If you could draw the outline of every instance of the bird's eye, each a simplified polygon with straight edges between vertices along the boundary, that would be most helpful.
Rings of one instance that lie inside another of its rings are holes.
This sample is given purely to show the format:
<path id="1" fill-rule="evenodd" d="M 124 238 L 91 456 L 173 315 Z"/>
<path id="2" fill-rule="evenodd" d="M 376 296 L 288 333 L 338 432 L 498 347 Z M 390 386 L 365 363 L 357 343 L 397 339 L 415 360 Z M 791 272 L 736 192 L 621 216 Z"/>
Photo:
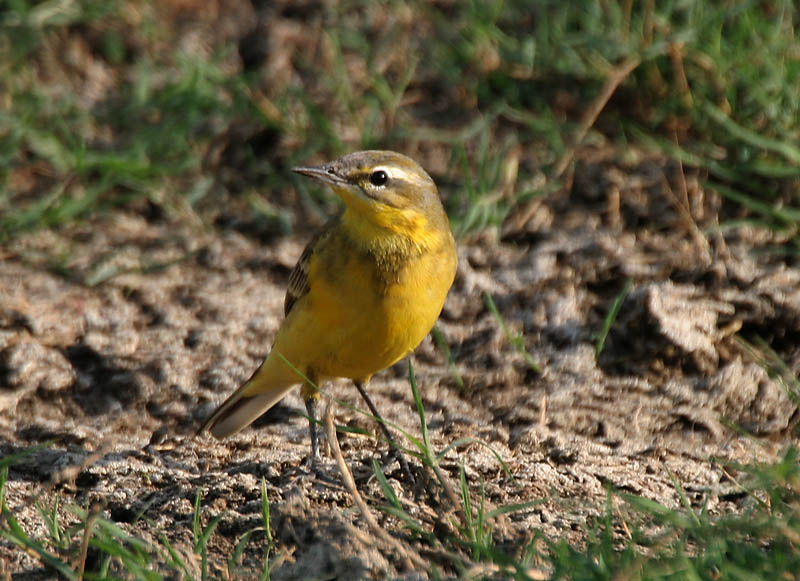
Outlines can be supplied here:
<path id="1" fill-rule="evenodd" d="M 389 178 L 388 174 L 383 170 L 376 170 L 370 174 L 369 179 L 370 183 L 375 186 L 383 186 L 388 182 Z"/>

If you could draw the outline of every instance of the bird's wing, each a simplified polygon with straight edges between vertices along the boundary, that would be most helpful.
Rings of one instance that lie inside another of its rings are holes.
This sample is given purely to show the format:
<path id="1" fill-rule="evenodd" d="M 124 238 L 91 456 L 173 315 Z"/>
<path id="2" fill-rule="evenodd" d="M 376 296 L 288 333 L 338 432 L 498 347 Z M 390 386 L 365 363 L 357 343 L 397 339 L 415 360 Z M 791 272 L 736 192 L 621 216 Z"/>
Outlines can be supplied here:
<path id="1" fill-rule="evenodd" d="M 328 221 L 325 225 L 309 242 L 302 253 L 290 275 L 284 303 L 284 315 L 287 316 L 296 302 L 302 297 L 309 292 L 308 273 L 311 259 L 320 241 L 327 237 L 330 232 L 339 221 L 340 216 L 336 216 Z"/>
<path id="2" fill-rule="evenodd" d="M 249 424 L 275 404 L 294 385 L 301 382 L 301 378 L 275 358 L 268 357 L 241 387 L 224 402 L 205 422 L 198 432 L 209 430 L 216 438 L 222 438 L 237 432 Z M 285 316 L 289 314 L 296 302 L 310 291 L 308 277 L 311 259 L 320 246 L 335 226 L 339 216 L 333 218 L 313 237 L 304 250 L 290 275 L 284 305 Z"/>

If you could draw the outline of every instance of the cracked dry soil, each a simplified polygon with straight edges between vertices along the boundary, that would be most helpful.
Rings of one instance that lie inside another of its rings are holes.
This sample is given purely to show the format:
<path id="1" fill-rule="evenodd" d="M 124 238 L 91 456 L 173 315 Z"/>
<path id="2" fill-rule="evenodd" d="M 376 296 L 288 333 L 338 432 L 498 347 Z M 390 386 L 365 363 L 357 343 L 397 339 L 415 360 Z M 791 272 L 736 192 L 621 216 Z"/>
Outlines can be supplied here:
<path id="1" fill-rule="evenodd" d="M 535 201 L 513 213 L 501 233 L 487 233 L 461 242 L 457 278 L 438 324 L 455 361 L 455 372 L 429 336 L 415 353 L 413 361 L 436 451 L 465 436 L 484 442 L 461 444 L 447 453 L 441 465 L 455 480 L 462 464 L 473 491 L 484 483 L 487 502 L 494 506 L 541 499 L 538 506 L 500 518 L 494 525 L 498 544 L 518 548 L 537 531 L 580 544 L 589 522 L 602 512 L 608 485 L 673 506 L 681 502 L 670 475 L 675 476 L 692 502 L 704 502 L 712 515 L 738 510 L 741 499 L 718 460 L 769 460 L 794 441 L 795 408 L 778 383 L 750 358 L 735 337 L 762 337 L 795 372 L 800 364 L 800 270 L 773 254 L 752 251 L 775 235 L 745 227 L 701 235 L 725 211 L 720 200 L 687 176 L 692 207 L 686 211 L 667 188 L 679 170 L 661 159 L 645 157 L 626 165 L 596 151 L 577 164 L 572 188 Z M 303 475 L 302 464 L 309 448 L 300 398 L 295 392 L 243 433 L 224 441 L 192 436 L 202 421 L 261 361 L 281 320 L 283 295 L 289 273 L 310 233 L 262 244 L 236 233 L 211 232 L 131 210 L 116 212 L 83 225 L 22 237 L 3 250 L 0 272 L 0 454 L 4 457 L 44 442 L 51 443 L 10 467 L 6 502 L 30 535 L 45 534 L 35 502 L 102 502 L 102 514 L 139 538 L 155 542 L 162 530 L 191 566 L 200 567 L 190 548 L 196 490 L 203 489 L 202 519 L 224 515 L 210 544 L 212 573 L 222 575 L 237 538 L 260 523 L 260 478 L 266 478 L 278 563 L 272 579 L 331 578 L 425 578 L 425 572 L 409 570 L 393 549 L 368 535 L 347 491 Z M 420 434 L 404 362 L 375 376 L 369 389 L 385 418 L 413 434 Z M 387 452 L 378 438 L 340 434 L 341 447 L 367 501 L 379 505 L 383 496 L 376 482 L 367 478 L 371 460 Z M 446 498 L 424 494 L 418 502 L 395 462 L 386 469 L 388 480 L 416 518 L 432 526 L 449 507 Z M 0 563 L 16 579 L 50 578 L 53 574 L 28 555 L 0 541 Z M 542 373 L 536 373 L 510 342 L 487 307 L 483 293 L 490 293 L 510 330 L 520 334 Z M 595 340 L 607 311 L 629 278 L 632 284 L 599 358 L 595 356 Z M 374 423 L 341 403 L 333 403 L 336 422 L 375 431 Z M 382 525 L 404 544 L 425 554 L 420 542 L 411 540 L 398 521 L 377 512 Z M 331 398 L 361 407 L 357 392 L 345 380 L 326 387 Z M 258 570 L 262 551 L 255 535 L 243 557 L 241 575 Z M 69 264 L 53 267 L 54 248 L 69 256 Z M 504 460 L 514 479 L 507 477 L 492 450 Z"/>

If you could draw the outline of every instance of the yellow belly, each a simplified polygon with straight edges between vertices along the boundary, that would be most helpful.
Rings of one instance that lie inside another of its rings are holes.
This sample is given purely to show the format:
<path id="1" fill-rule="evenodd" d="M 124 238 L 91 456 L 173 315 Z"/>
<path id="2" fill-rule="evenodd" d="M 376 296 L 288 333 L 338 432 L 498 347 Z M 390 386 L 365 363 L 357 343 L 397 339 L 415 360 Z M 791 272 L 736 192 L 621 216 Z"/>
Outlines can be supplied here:
<path id="1" fill-rule="evenodd" d="M 378 282 L 375 263 L 359 253 L 341 253 L 334 259 L 324 255 L 311 261 L 309 272 L 310 289 L 291 310 L 276 339 L 273 349 L 279 351 L 303 373 L 311 373 L 321 380 L 328 377 L 343 377 L 361 380 L 393 364 L 411 352 L 432 328 L 440 312 L 455 273 L 455 256 L 451 247 L 446 246 L 440 250 L 410 258 L 390 285 Z"/>

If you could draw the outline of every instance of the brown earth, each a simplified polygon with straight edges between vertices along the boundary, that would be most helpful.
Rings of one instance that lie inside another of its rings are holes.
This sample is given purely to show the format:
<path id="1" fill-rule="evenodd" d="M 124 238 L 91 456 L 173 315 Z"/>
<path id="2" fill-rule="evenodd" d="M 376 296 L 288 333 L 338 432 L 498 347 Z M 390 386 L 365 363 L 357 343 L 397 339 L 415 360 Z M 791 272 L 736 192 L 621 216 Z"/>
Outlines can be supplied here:
<path id="1" fill-rule="evenodd" d="M 771 460 L 792 441 L 797 412 L 781 385 L 754 361 L 736 337 L 763 337 L 794 371 L 800 363 L 800 271 L 773 254 L 752 252 L 777 236 L 748 226 L 717 231 L 722 201 L 667 161 L 645 156 L 621 162 L 609 151 L 583 151 L 570 190 L 539 198 L 514 212 L 501 233 L 491 232 L 460 242 L 458 275 L 439 322 L 463 386 L 429 336 L 412 359 L 436 452 L 465 437 L 440 463 L 455 483 L 462 465 L 476 500 L 482 484 L 490 507 L 540 499 L 540 505 L 497 519 L 495 540 L 512 553 L 538 532 L 580 544 L 593 519 L 603 512 L 609 486 L 676 507 L 681 504 L 674 477 L 692 501 L 717 514 L 738 510 L 741 499 L 723 461 Z M 25 236 L 3 250 L 0 274 L 0 454 L 4 457 L 45 442 L 50 443 L 11 466 L 6 492 L 8 507 L 32 536 L 46 533 L 35 503 L 100 504 L 103 516 L 138 537 L 155 543 L 161 531 L 199 572 L 191 538 L 194 495 L 202 489 L 202 520 L 224 515 L 210 543 L 212 573 L 220 577 L 240 535 L 261 524 L 259 479 L 266 478 L 276 545 L 273 579 L 330 578 L 426 578 L 426 572 L 409 569 L 400 551 L 369 533 L 347 490 L 308 475 L 302 467 L 309 447 L 301 399 L 295 392 L 248 430 L 222 442 L 192 435 L 214 406 L 243 381 L 263 358 L 280 323 L 287 276 L 310 233 L 262 243 L 234 232 L 223 233 L 129 209 L 58 231 Z M 375 376 L 368 389 L 385 417 L 416 437 L 421 433 L 407 377 L 406 362 Z M 391 484 L 415 518 L 438 531 L 456 516 L 447 500 L 413 460 L 418 487 L 430 491 L 415 501 L 414 488 L 395 462 L 385 469 Z M 377 438 L 340 434 L 344 456 L 359 480 L 358 487 L 372 507 L 385 502 L 369 464 L 387 451 Z M 35 558 L 1 541 L 0 563 L 16 580 L 52 577 Z M 447 558 L 409 534 L 400 522 L 375 511 L 376 519 L 406 548 L 448 570 Z M 490 293 L 510 330 L 520 334 L 542 373 L 536 373 L 510 342 L 486 305 L 483 293 Z M 628 278 L 633 284 L 598 359 L 594 341 L 605 316 Z M 376 431 L 374 422 L 341 403 L 332 404 L 337 423 Z M 264 537 L 256 533 L 243 556 L 242 577 L 259 569 Z M 326 395 L 361 408 L 357 392 L 345 381 L 329 384 Z M 326 451 L 326 468 L 339 477 Z"/>

